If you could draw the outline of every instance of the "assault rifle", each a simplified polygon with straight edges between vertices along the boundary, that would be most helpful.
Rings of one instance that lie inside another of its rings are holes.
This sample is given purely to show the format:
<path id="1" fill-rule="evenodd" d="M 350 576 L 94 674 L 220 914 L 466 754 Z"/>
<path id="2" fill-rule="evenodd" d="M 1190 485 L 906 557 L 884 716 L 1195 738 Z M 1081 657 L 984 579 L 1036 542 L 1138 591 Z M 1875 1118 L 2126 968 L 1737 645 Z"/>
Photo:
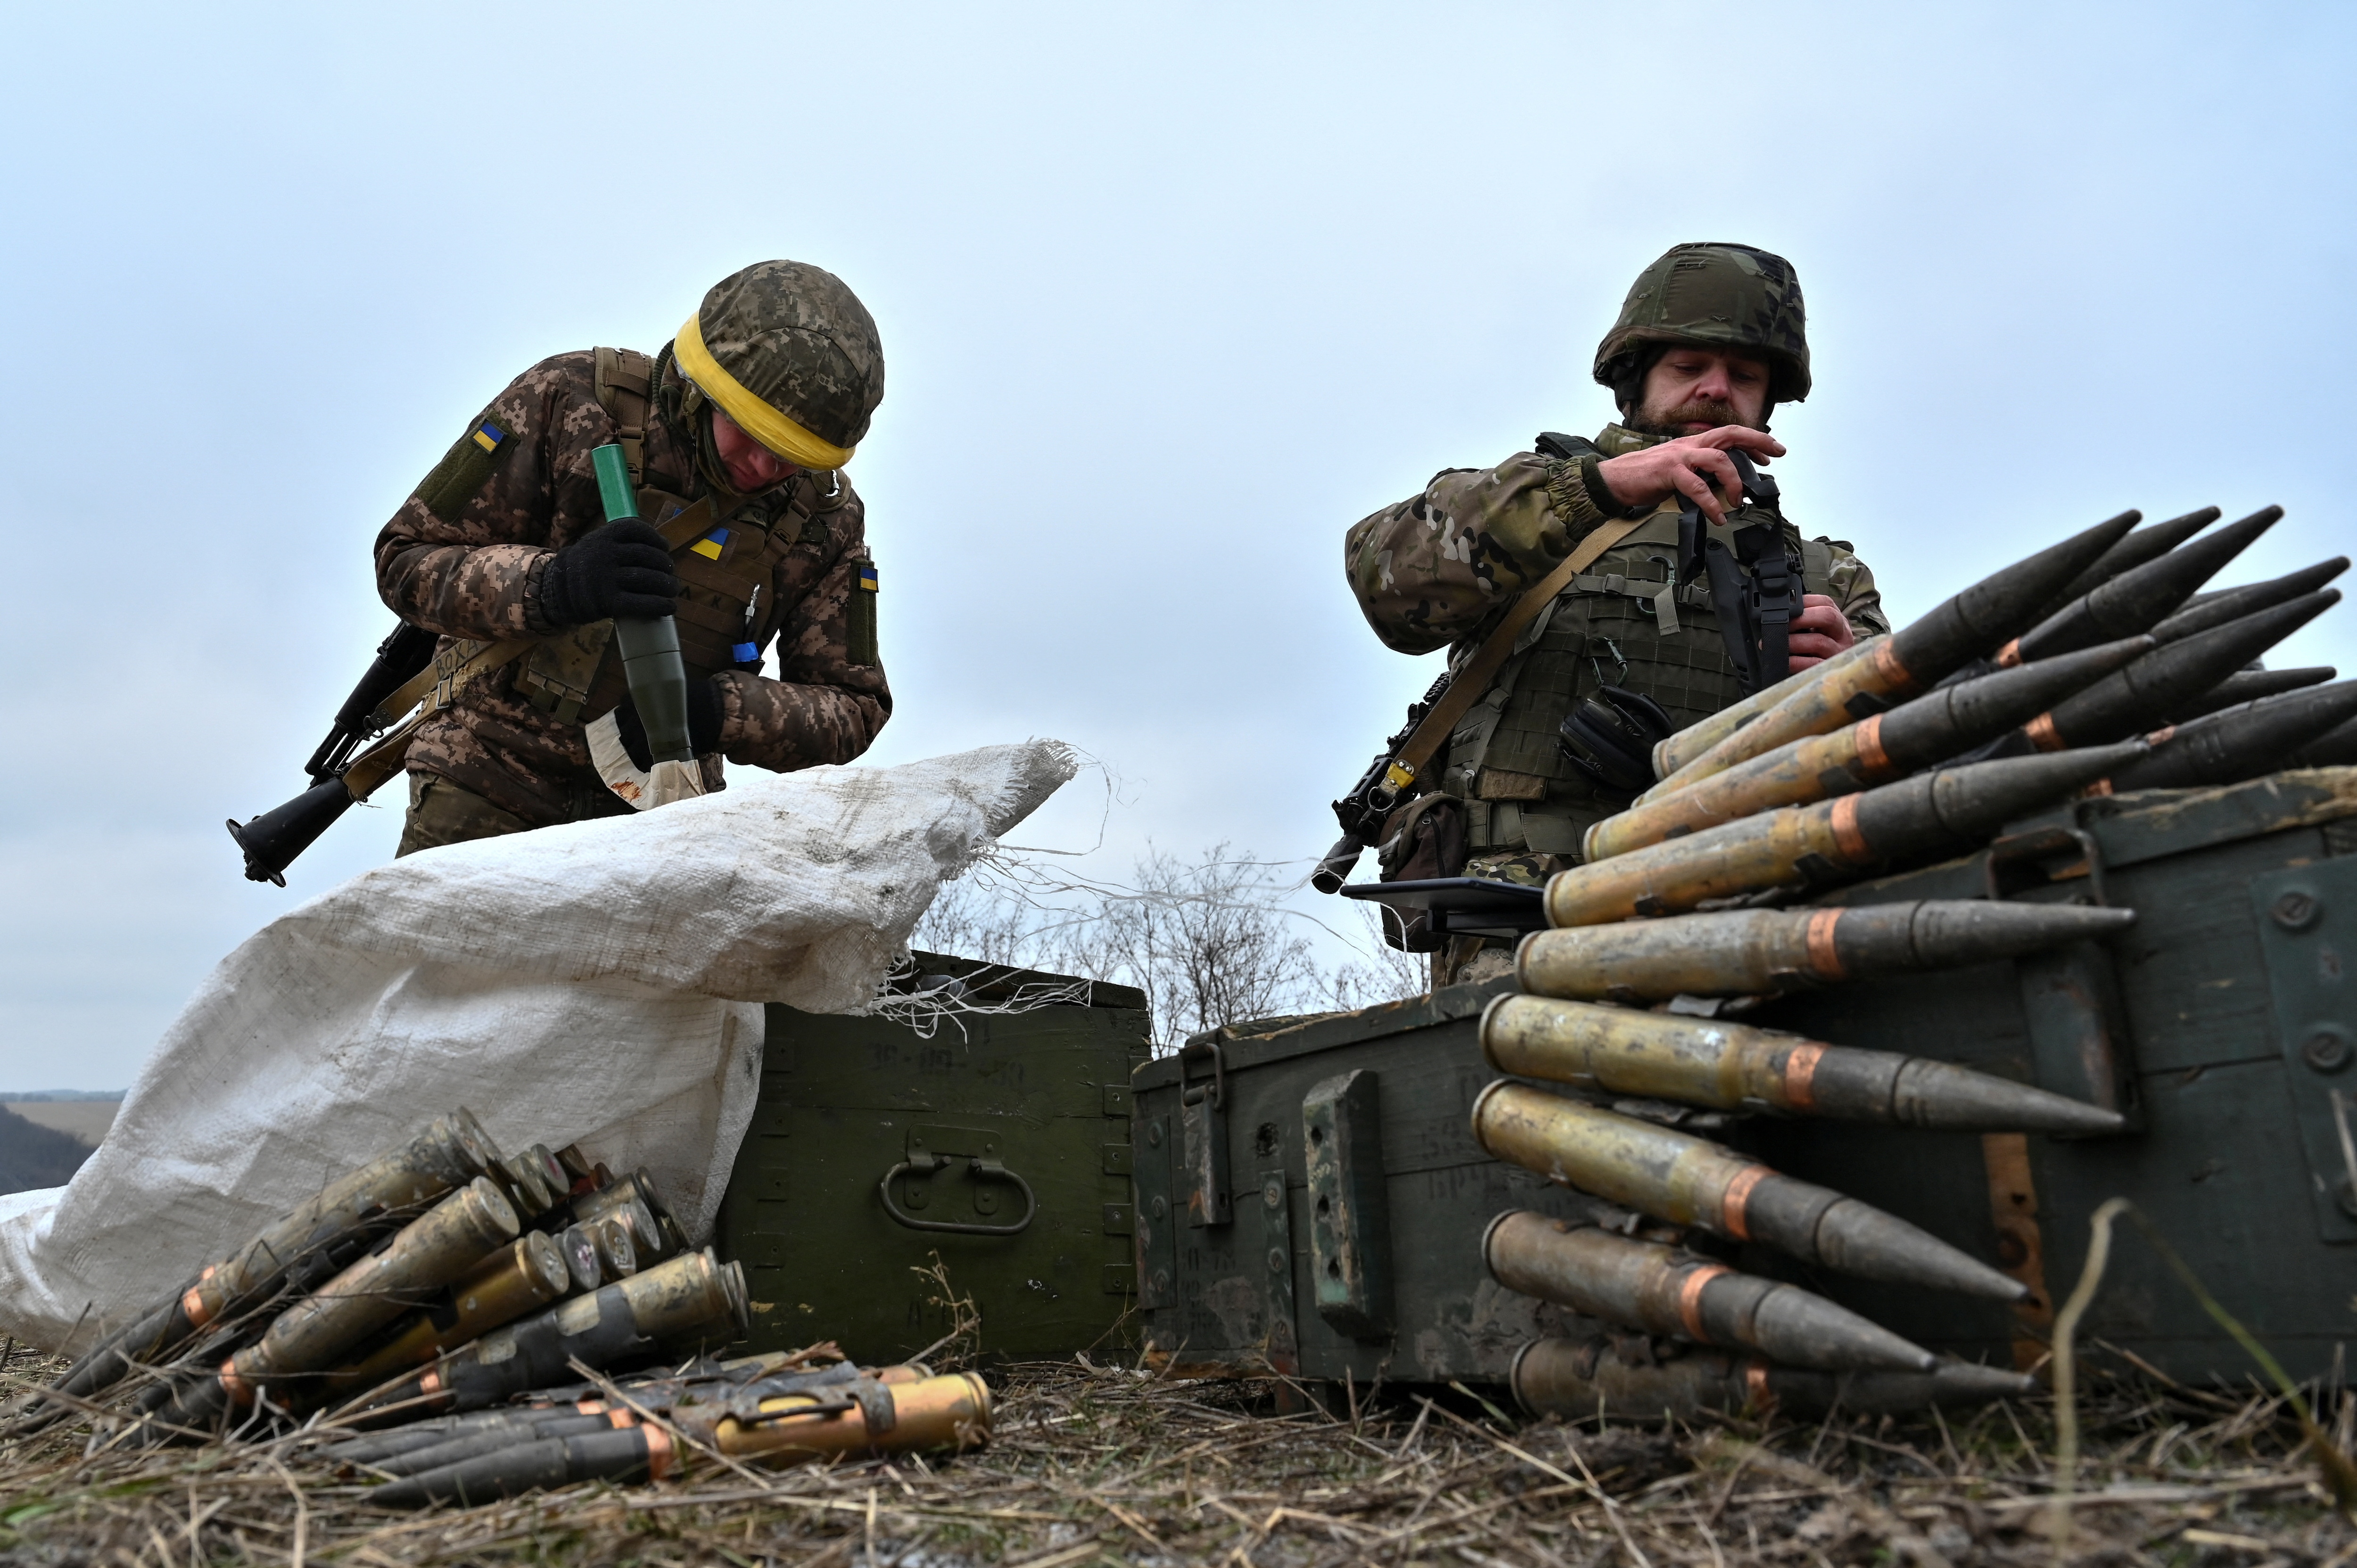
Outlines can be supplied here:
<path id="1" fill-rule="evenodd" d="M 383 703 L 432 663 L 438 639 L 436 634 L 403 621 L 379 644 L 374 660 L 333 718 L 330 730 L 304 766 L 312 785 L 291 800 L 242 824 L 231 818 L 227 829 L 244 855 L 246 878 L 285 886 L 284 869 L 333 824 L 366 790 L 355 791 L 344 778 L 362 745 L 382 733 L 402 715 L 382 713 Z"/>
<path id="2" fill-rule="evenodd" d="M 1322 857 L 1309 882 L 1320 893 L 1333 894 L 1342 886 L 1366 848 L 1376 842 L 1385 821 L 1416 777 L 1415 767 L 1398 761 L 1398 755 L 1431 707 L 1448 690 L 1454 673 L 1446 671 L 1434 682 L 1421 700 L 1409 706 L 1404 726 L 1389 739 L 1358 782 L 1332 806 L 1343 834 Z"/>

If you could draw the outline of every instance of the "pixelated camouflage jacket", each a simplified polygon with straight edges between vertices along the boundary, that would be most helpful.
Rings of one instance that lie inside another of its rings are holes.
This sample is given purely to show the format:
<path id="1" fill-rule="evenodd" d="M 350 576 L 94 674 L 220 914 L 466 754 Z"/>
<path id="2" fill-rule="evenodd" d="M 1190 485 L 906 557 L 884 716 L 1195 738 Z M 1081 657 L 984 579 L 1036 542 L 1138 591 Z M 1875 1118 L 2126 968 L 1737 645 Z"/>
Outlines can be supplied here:
<path id="1" fill-rule="evenodd" d="M 537 610 L 539 582 L 553 553 L 604 521 L 590 453 L 618 437 L 617 424 L 597 399 L 593 352 L 555 355 L 523 372 L 468 427 L 469 435 L 488 422 L 503 434 L 488 475 L 470 495 L 444 496 L 449 459 L 422 484 L 440 510 L 414 492 L 379 534 L 374 551 L 380 596 L 400 618 L 451 639 L 502 639 L 551 634 Z M 792 541 L 763 585 L 749 640 L 764 648 L 776 639 L 778 679 L 729 670 L 713 677 L 723 699 L 719 752 L 732 762 L 782 771 L 855 759 L 871 744 L 891 713 L 891 698 L 881 664 L 852 662 L 849 603 L 868 557 L 862 502 L 842 477 L 800 474 L 754 498 L 716 497 L 728 526 L 790 532 Z M 565 722 L 528 702 L 516 689 L 517 662 L 467 685 L 452 706 L 421 725 L 406 754 L 409 769 L 442 777 L 538 826 L 566 820 L 584 789 L 602 793 L 579 722 Z M 689 437 L 651 416 L 644 437 L 645 486 L 692 499 L 709 494 Z M 707 758 L 706 784 L 717 787 L 719 768 Z"/>
<path id="2" fill-rule="evenodd" d="M 1351 586 L 1371 627 L 1387 648 L 1418 655 L 1474 638 L 1487 622 L 1554 569 L 1594 529 L 1611 520 L 1591 493 L 1578 462 L 1523 452 L 1491 468 L 1443 470 L 1418 495 L 1382 510 L 1353 525 L 1345 535 L 1345 569 Z M 1859 634 L 1890 630 L 1870 571 L 1846 545 L 1831 544 L 1830 595 Z M 1596 445 L 1609 458 L 1655 445 L 1658 440 L 1612 425 L 1597 437 Z"/>

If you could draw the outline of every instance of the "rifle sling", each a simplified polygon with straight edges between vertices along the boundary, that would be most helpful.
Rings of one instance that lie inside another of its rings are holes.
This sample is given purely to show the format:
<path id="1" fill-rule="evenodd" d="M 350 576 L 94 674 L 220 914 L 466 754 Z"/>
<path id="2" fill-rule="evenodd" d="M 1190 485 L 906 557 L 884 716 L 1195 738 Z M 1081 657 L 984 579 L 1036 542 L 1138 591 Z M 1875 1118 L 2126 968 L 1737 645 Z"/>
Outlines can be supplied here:
<path id="1" fill-rule="evenodd" d="M 1587 534 L 1559 565 L 1515 603 L 1467 662 L 1454 672 L 1450 683 L 1395 755 L 1394 762 L 1417 774 L 1450 736 L 1460 718 L 1487 688 L 1513 650 L 1516 641 L 1546 605 L 1566 589 L 1581 572 L 1640 526 L 1650 514 L 1607 522 Z"/>
<path id="2" fill-rule="evenodd" d="M 375 712 L 378 717 L 410 714 L 367 751 L 353 759 L 343 775 L 355 800 L 364 800 L 398 770 L 411 736 L 424 720 L 451 704 L 459 688 L 527 653 L 542 639 L 527 638 L 484 643 L 461 639 L 441 653 L 424 671 L 390 694 Z M 715 509 L 710 497 L 704 498 L 667 521 L 658 531 L 675 555 L 712 529 Z"/>

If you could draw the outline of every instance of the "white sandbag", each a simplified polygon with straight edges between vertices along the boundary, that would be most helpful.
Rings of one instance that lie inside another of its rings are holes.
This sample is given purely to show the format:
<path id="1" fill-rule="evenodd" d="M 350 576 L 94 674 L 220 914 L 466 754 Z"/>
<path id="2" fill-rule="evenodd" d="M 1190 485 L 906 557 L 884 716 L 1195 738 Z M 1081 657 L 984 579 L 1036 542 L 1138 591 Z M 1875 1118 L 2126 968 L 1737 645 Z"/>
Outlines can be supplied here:
<path id="1" fill-rule="evenodd" d="M 460 1105 L 471 1110 L 503 1150 L 575 1142 L 618 1171 L 645 1165 L 693 1240 L 707 1234 L 757 1091 L 764 1000 L 823 1013 L 865 1010 L 938 890 L 1074 773 L 1073 755 L 1060 743 L 1034 740 L 890 768 L 821 768 L 785 776 L 737 774 L 726 791 L 654 811 L 428 851 L 371 871 L 273 921 L 224 959 L 161 1038 L 102 1145 L 67 1187 L 0 1197 L 0 1331 L 48 1348 L 75 1348 L 151 1305 L 336 1176 Z"/>

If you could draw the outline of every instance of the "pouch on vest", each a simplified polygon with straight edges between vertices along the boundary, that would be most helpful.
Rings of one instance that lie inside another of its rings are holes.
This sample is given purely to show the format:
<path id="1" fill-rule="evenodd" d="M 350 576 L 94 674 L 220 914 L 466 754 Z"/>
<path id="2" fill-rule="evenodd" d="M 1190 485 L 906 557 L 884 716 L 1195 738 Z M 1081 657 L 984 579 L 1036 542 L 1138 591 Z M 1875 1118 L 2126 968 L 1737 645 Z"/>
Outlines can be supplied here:
<path id="1" fill-rule="evenodd" d="M 1672 717 L 1652 697 L 1608 683 L 1577 705 L 1560 726 L 1558 745 L 1565 760 L 1603 787 L 1619 794 L 1634 795 L 1656 782 L 1650 757 L 1655 746 L 1679 727 Z"/>
<path id="2" fill-rule="evenodd" d="M 1463 803 L 1449 795 L 1433 791 L 1400 805 L 1385 822 L 1383 841 L 1378 845 L 1379 876 L 1384 882 L 1448 878 L 1463 875 L 1469 852 Z M 1449 939 L 1430 928 L 1430 911 L 1415 910 L 1404 914 L 1388 905 L 1380 905 L 1385 943 L 1404 952 L 1437 951 Z"/>

